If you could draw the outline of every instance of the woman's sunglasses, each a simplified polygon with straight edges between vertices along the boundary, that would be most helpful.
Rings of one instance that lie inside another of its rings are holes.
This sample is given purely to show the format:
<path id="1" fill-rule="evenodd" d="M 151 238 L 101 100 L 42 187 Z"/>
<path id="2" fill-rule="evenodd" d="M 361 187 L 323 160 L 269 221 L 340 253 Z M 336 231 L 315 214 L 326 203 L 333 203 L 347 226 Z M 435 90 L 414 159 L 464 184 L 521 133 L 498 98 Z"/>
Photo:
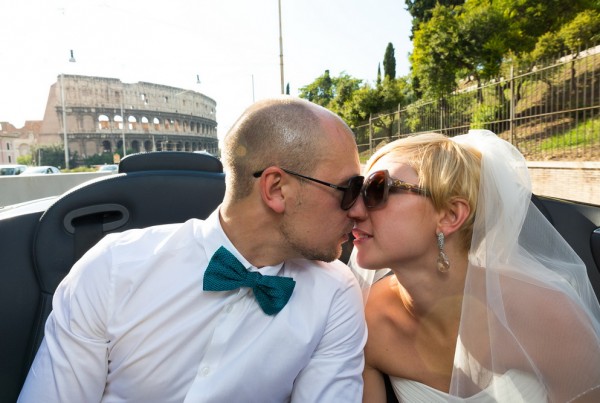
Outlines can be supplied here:
<path id="1" fill-rule="evenodd" d="M 429 196 L 429 191 L 416 185 L 407 183 L 401 180 L 390 177 L 388 170 L 381 170 L 372 173 L 366 179 L 362 188 L 362 195 L 366 209 L 373 209 L 381 207 L 387 203 L 388 197 L 390 192 L 399 192 L 406 191 L 415 193 L 424 196 Z"/>

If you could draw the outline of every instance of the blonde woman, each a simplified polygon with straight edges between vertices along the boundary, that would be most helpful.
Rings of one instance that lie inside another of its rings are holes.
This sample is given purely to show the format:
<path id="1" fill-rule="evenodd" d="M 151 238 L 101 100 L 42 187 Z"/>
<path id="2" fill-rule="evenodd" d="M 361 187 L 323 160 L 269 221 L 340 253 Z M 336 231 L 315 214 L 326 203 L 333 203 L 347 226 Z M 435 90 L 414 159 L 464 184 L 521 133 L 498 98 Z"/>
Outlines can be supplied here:
<path id="1" fill-rule="evenodd" d="M 366 315 L 369 335 L 366 347 L 364 402 L 385 402 L 384 374 L 389 375 L 396 397 L 403 402 L 600 402 L 600 309 L 581 260 L 531 202 L 531 186 L 524 158 L 515 148 L 489 131 L 471 131 L 465 135 L 452 138 L 430 133 L 397 140 L 380 149 L 368 162 L 363 194 L 350 211 L 355 220 L 353 265 L 372 270 L 389 268 L 394 273 L 372 284 L 366 303 Z"/>

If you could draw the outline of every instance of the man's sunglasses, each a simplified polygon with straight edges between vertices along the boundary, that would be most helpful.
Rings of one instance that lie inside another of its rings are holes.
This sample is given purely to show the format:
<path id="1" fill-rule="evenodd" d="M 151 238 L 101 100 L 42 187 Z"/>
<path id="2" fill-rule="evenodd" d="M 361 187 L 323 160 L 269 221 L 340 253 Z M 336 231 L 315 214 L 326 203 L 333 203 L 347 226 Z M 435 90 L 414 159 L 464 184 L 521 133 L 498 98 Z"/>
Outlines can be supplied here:
<path id="1" fill-rule="evenodd" d="M 342 210 L 347 210 L 352 207 L 360 195 L 364 180 L 364 176 L 355 176 L 349 179 L 348 184 L 345 186 L 336 185 L 297 173 L 283 168 L 279 168 L 289 174 L 308 180 L 324 185 L 343 192 L 343 196 L 340 206 Z M 263 170 L 253 173 L 254 178 L 259 178 L 265 170 Z"/>
<path id="2" fill-rule="evenodd" d="M 429 191 L 416 185 L 407 183 L 401 180 L 390 177 L 388 170 L 381 170 L 371 173 L 366 180 L 362 188 L 362 196 L 367 209 L 373 209 L 381 207 L 387 203 L 388 197 L 390 192 L 399 192 L 406 191 L 415 193 L 424 196 L 429 196 Z"/>

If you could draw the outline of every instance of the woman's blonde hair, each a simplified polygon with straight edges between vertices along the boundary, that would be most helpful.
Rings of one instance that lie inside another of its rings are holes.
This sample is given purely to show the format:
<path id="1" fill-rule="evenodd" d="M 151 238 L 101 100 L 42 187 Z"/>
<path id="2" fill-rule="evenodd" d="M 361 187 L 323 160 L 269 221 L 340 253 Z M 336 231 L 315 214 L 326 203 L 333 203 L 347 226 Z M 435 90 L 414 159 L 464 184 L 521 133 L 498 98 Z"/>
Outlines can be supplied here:
<path id="1" fill-rule="evenodd" d="M 382 157 L 390 158 L 395 162 L 405 163 L 415 170 L 419 179 L 419 186 L 427 189 L 434 207 L 438 211 L 445 209 L 454 198 L 461 198 L 467 201 L 470 208 L 469 216 L 459 231 L 462 246 L 468 251 L 471 240 L 479 187 L 481 163 L 481 155 L 478 150 L 455 142 L 450 138 L 438 133 L 425 133 L 396 140 L 379 149 L 369 160 L 366 165 L 367 172 Z"/>

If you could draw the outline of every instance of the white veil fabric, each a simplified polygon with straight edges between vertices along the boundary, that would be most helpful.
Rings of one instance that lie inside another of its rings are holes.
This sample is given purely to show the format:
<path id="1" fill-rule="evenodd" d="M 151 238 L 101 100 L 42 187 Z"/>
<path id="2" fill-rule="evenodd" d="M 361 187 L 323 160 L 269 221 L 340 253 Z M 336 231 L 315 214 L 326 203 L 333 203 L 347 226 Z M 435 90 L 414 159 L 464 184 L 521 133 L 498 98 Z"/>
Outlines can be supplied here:
<path id="1" fill-rule="evenodd" d="M 450 401 L 477 401 L 482 392 L 493 401 L 506 401 L 506 391 L 501 390 L 506 383 L 496 381 L 507 374 L 525 379 L 532 391 L 519 390 L 524 401 L 532 401 L 526 393 L 539 397 L 539 390 L 543 390 L 544 398 L 551 402 L 591 401 L 600 402 L 600 307 L 588 277 L 584 263 L 531 201 L 531 184 L 525 159 L 515 147 L 488 130 L 470 130 L 467 134 L 454 137 L 453 142 L 480 150 L 482 157 L 479 192 L 464 292 L 461 317 L 450 388 Z M 365 270 L 358 266 L 353 252 L 349 265 L 359 278 L 367 299 L 368 286 L 384 271 Z"/>
<path id="2" fill-rule="evenodd" d="M 489 387 L 494 377 L 513 371 L 519 371 L 544 386 L 549 402 L 564 402 L 600 396 L 600 307 L 588 277 L 584 263 L 531 201 L 531 184 L 525 159 L 517 149 L 491 132 L 484 130 L 472 130 L 467 134 L 452 138 L 458 143 L 473 147 L 481 152 L 482 160 L 479 193 L 467 272 L 459 333 L 450 390 L 450 395 L 465 398 Z"/>

